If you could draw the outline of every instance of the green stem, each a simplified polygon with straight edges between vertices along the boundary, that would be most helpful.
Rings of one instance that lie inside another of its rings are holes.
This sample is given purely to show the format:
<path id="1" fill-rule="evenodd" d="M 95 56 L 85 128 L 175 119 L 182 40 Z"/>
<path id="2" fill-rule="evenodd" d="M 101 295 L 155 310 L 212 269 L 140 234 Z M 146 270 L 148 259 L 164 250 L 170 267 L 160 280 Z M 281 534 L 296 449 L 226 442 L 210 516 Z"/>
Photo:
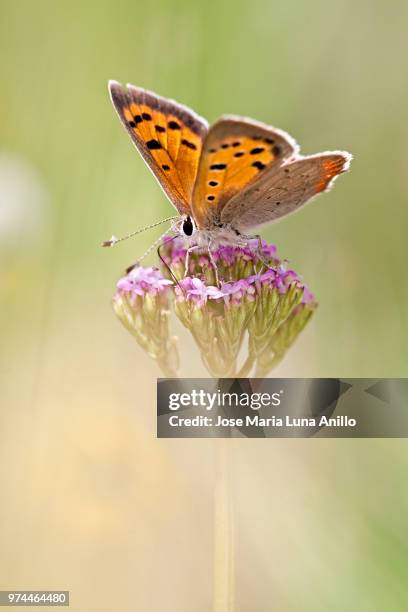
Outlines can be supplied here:
<path id="1" fill-rule="evenodd" d="M 214 585 L 213 612 L 234 612 L 234 569 L 233 546 L 233 521 L 230 473 L 230 439 L 217 439 L 216 444 L 216 475 L 214 505 Z"/>

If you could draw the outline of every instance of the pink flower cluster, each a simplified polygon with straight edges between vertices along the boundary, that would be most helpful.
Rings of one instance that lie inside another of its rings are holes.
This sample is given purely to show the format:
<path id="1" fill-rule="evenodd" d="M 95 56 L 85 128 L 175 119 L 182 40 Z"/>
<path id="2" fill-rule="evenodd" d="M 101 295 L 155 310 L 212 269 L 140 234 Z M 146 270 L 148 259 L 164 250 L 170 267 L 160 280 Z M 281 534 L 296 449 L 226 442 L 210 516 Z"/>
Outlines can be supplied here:
<path id="1" fill-rule="evenodd" d="M 178 301 L 186 300 L 198 307 L 204 306 L 208 300 L 222 300 L 227 304 L 240 304 L 244 298 L 251 300 L 255 300 L 263 288 L 276 288 L 282 294 L 286 293 L 289 286 L 295 283 L 304 288 L 302 303 L 314 303 L 314 297 L 293 270 L 286 270 L 278 258 L 275 246 L 262 241 L 262 254 L 269 261 L 276 262 L 272 267 L 262 272 L 249 275 L 244 278 L 237 278 L 231 281 L 221 281 L 220 286 L 209 285 L 203 280 L 204 276 L 201 272 L 200 266 L 208 266 L 209 260 L 205 252 L 197 255 L 196 264 L 197 274 L 183 278 L 176 284 L 171 280 L 165 278 L 157 268 L 140 266 L 133 268 L 129 274 L 118 281 L 117 286 L 119 293 L 128 292 L 132 295 L 143 296 L 147 294 L 156 296 L 172 286 Z M 214 261 L 233 270 L 238 261 L 251 262 L 251 266 L 254 271 L 259 263 L 259 240 L 251 240 L 246 247 L 228 246 L 221 246 L 212 252 Z M 167 240 L 168 251 L 165 255 L 165 260 L 170 269 L 178 263 L 184 263 L 187 250 L 179 239 L 173 241 Z"/>
<path id="2" fill-rule="evenodd" d="M 164 278 L 161 273 L 157 268 L 149 267 L 147 268 L 140 266 L 134 268 L 124 277 L 119 280 L 117 284 L 117 288 L 119 291 L 130 292 L 136 295 L 143 296 L 146 294 L 155 295 L 164 291 L 168 287 L 173 284 L 173 282 Z"/>
<path id="3" fill-rule="evenodd" d="M 260 247 L 263 255 L 266 259 L 273 259 L 277 258 L 277 250 L 275 245 L 270 245 L 263 239 L 260 244 L 259 239 L 250 239 L 245 247 L 234 246 L 230 245 L 222 245 L 215 249 L 212 253 L 213 260 L 227 265 L 233 265 L 236 261 L 239 258 L 256 263 L 259 257 L 259 249 Z M 180 262 L 184 264 L 187 250 L 183 238 L 172 239 L 166 236 L 164 240 L 168 248 L 167 253 L 163 256 L 168 266 L 174 265 Z M 199 256 L 199 262 L 201 266 L 208 264 L 209 260 L 208 256 L 205 251 Z"/>
<path id="4" fill-rule="evenodd" d="M 245 279 L 240 279 L 236 281 L 226 282 L 222 282 L 219 288 L 218 287 L 206 285 L 204 281 L 196 277 L 187 277 L 180 281 L 175 288 L 175 292 L 179 300 L 186 299 L 193 302 L 198 306 L 202 306 L 209 300 L 219 300 L 223 299 L 225 303 L 240 304 L 244 297 L 254 300 L 259 293 L 262 287 L 277 288 L 281 294 L 285 293 L 291 284 L 296 283 L 303 286 L 295 272 L 291 270 L 286 271 L 283 267 L 276 270 L 270 269 L 263 273 L 251 275 Z M 304 303 L 314 301 L 313 295 L 304 287 Z"/>

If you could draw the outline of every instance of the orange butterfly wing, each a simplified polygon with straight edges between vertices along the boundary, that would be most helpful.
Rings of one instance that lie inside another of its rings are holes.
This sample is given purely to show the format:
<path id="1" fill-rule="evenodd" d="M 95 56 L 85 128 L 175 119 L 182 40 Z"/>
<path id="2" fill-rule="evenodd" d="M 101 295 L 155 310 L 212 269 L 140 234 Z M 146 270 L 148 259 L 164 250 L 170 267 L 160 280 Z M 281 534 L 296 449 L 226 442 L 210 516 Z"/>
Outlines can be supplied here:
<path id="1" fill-rule="evenodd" d="M 125 89 L 117 81 L 110 81 L 109 86 L 112 101 L 123 124 L 143 158 L 159 182 L 164 191 L 180 214 L 191 214 L 191 203 L 193 188 L 195 183 L 204 140 L 208 130 L 208 123 L 187 107 L 159 96 L 149 91 L 130 85 Z"/>
<path id="2" fill-rule="evenodd" d="M 221 212 L 226 203 L 244 188 L 258 179 L 264 171 L 273 167 L 278 167 L 286 160 L 296 155 L 298 151 L 297 144 L 289 135 L 282 131 L 253 120 L 234 116 L 224 116 L 211 126 L 205 142 L 193 194 L 192 208 L 195 221 L 199 229 L 210 228 L 219 223 Z"/>

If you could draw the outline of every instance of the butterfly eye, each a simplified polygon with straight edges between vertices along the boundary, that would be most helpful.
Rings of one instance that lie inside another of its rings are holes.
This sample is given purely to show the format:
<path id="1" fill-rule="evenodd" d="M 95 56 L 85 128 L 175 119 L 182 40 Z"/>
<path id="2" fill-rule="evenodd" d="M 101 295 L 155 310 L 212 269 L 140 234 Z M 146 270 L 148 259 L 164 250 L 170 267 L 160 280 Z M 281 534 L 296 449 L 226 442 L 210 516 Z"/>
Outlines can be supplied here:
<path id="1" fill-rule="evenodd" d="M 182 229 L 184 233 L 186 236 L 190 236 L 193 234 L 194 230 L 194 225 L 192 220 L 188 215 L 183 222 Z"/>

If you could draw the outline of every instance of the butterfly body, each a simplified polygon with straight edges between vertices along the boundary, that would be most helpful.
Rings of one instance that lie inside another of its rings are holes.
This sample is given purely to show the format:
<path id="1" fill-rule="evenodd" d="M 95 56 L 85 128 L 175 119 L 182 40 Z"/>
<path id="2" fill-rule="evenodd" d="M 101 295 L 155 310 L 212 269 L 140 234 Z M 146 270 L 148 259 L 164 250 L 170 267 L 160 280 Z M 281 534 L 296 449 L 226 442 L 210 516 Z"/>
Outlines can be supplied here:
<path id="1" fill-rule="evenodd" d="M 261 225 L 275 221 L 295 211 L 316 195 L 328 189 L 337 176 L 348 169 L 352 156 L 342 150 L 304 157 L 299 154 L 299 148 L 293 138 L 283 131 L 251 119 L 233 116 L 223 116 L 210 127 L 206 120 L 187 107 L 130 84 L 125 89 L 119 82 L 111 81 L 109 87 L 112 101 L 121 120 L 138 150 L 180 215 L 174 227 L 187 237 L 194 236 L 197 244 L 209 244 L 215 242 L 244 242 L 244 236 Z"/>

